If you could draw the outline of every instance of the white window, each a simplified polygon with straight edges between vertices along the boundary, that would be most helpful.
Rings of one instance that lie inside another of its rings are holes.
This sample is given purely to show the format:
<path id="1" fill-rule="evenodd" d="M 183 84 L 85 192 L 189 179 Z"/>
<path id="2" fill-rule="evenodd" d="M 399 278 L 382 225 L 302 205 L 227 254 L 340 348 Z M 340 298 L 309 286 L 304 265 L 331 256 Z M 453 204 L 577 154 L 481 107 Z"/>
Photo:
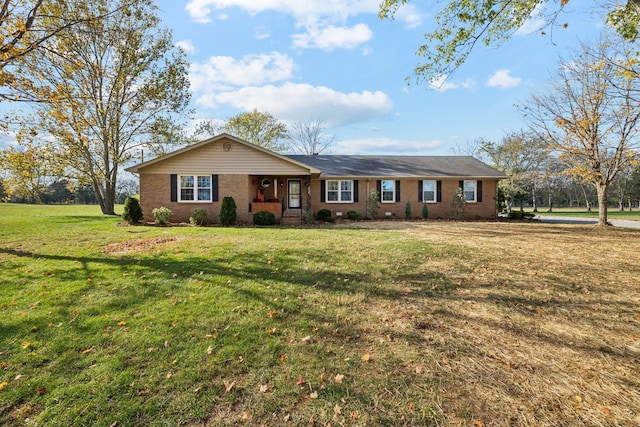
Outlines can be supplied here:
<path id="1" fill-rule="evenodd" d="M 353 181 L 349 180 L 327 180 L 326 183 L 326 198 L 327 202 L 346 202 L 351 203 L 353 200 Z"/>
<path id="2" fill-rule="evenodd" d="M 391 180 L 383 180 L 381 183 L 381 201 L 384 203 L 390 203 L 395 202 L 396 198 L 395 197 L 395 181 Z"/>
<path id="3" fill-rule="evenodd" d="M 190 175 L 184 175 L 179 177 L 179 201 L 206 202 L 210 202 L 212 199 L 212 179 L 211 175 L 198 176 Z"/>
<path id="4" fill-rule="evenodd" d="M 476 187 L 477 189 L 476 181 L 472 180 L 465 180 L 463 184 L 463 188 L 464 200 L 467 202 L 476 202 L 476 192 L 477 194 Z"/>
<path id="5" fill-rule="evenodd" d="M 436 181 L 432 180 L 424 180 L 423 183 L 423 202 L 436 202 L 437 200 L 436 185 Z"/>

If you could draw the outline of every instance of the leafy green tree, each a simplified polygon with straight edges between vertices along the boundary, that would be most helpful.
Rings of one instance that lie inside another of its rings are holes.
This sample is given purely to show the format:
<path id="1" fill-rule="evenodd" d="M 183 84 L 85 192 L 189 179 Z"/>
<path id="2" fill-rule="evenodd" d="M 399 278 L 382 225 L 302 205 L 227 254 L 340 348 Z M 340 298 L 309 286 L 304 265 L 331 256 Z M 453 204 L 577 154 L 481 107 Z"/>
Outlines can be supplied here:
<path id="1" fill-rule="evenodd" d="M 576 8 L 585 7 L 581 1 L 560 0 L 551 2 L 544 0 L 451 0 L 437 3 L 445 5 L 435 13 L 436 29 L 425 35 L 426 43 L 418 47 L 417 54 L 425 60 L 414 68 L 416 80 L 431 83 L 434 79 L 449 75 L 464 63 L 476 45 L 481 43 L 487 46 L 499 46 L 508 41 L 519 28 L 538 11 L 538 16 L 545 19 L 540 31 L 544 34 L 544 29 L 551 26 L 567 26 L 567 22 L 558 22 L 560 14 L 565 8 Z M 607 23 L 627 39 L 633 41 L 638 37 L 638 30 L 640 23 L 640 0 L 628 0 L 624 2 L 607 1 L 606 7 L 609 13 L 606 18 Z M 393 19 L 398 9 L 411 0 L 383 0 L 380 5 L 379 14 L 381 18 Z"/>
<path id="2" fill-rule="evenodd" d="M 585 45 L 572 58 L 561 62 L 556 76 L 545 91 L 531 95 L 523 109 L 533 129 L 550 144 L 550 149 L 559 154 L 560 160 L 568 166 L 567 173 L 578 176 L 596 187 L 599 209 L 598 225 L 607 225 L 608 190 L 618 173 L 638 164 L 637 151 L 640 146 L 640 135 L 637 131 L 640 118 L 640 105 L 634 98 L 640 87 L 640 70 L 634 48 L 617 40 L 605 40 L 593 47 Z"/>
<path id="3" fill-rule="evenodd" d="M 275 151 L 283 151 L 287 149 L 287 145 L 283 141 L 288 138 L 288 131 L 286 125 L 269 113 L 260 112 L 255 109 L 252 111 L 239 114 L 230 118 L 220 129 L 222 131 L 259 146 Z"/>
<path id="4" fill-rule="evenodd" d="M 546 160 L 548 153 L 547 145 L 539 136 L 521 131 L 507 134 L 499 143 L 483 140 L 480 145 L 479 151 L 486 157 L 491 165 L 506 174 L 508 178 L 500 181 L 499 188 L 505 198 L 507 211 L 511 212 L 514 203 L 518 198 L 523 201 L 531 185 L 535 180 L 534 174 L 538 171 L 541 164 Z"/>
<path id="5" fill-rule="evenodd" d="M 63 203 L 72 202 L 74 198 L 73 187 L 73 183 L 67 179 L 58 179 L 48 185 L 42 197 L 42 201 L 47 204 L 52 203 L 62 204 Z"/>
<path id="6" fill-rule="evenodd" d="M 130 159 L 132 152 L 143 146 L 152 150 L 161 143 L 181 134 L 178 119 L 187 106 L 190 96 L 188 89 L 187 64 L 184 52 L 174 47 L 170 30 L 159 28 L 160 20 L 155 12 L 157 8 L 152 0 L 71 0 L 57 5 L 60 14 L 79 22 L 71 29 L 62 30 L 42 44 L 42 49 L 36 49 L 16 70 L 16 74 L 33 80 L 33 93 L 39 102 L 35 103 L 37 129 L 51 136 L 58 144 L 58 151 L 65 153 L 65 164 L 74 176 L 91 182 L 103 214 L 114 214 L 118 172 L 121 166 Z M 42 22 L 56 19 L 45 17 Z"/>
<path id="7" fill-rule="evenodd" d="M 46 189 L 52 178 L 57 177 L 61 174 L 61 170 L 60 163 L 56 157 L 55 153 L 47 147 L 40 147 L 28 146 L 17 149 L 11 146 L 0 151 L 0 168 L 4 170 L 6 190 L 8 194 L 35 203 L 41 202 Z"/>

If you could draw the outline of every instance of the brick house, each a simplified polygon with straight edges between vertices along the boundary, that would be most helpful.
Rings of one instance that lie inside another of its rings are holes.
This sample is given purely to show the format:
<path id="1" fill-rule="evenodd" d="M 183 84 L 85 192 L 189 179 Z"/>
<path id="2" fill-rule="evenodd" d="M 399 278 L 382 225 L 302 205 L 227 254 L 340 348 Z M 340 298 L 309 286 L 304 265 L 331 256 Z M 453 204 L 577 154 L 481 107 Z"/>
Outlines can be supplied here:
<path id="1" fill-rule="evenodd" d="M 457 188 L 462 188 L 466 203 L 464 217 L 489 219 L 497 217 L 497 184 L 505 175 L 471 156 L 377 156 L 343 155 L 287 155 L 279 154 L 226 134 L 222 134 L 130 168 L 126 171 L 138 174 L 140 181 L 140 200 L 145 220 L 153 221 L 152 209 L 163 206 L 173 210 L 173 221 L 187 222 L 193 209 L 205 208 L 212 223 L 218 222 L 222 197 L 232 196 L 237 206 L 237 218 L 239 223 L 251 223 L 253 213 L 265 210 L 275 213 L 277 220 L 289 224 L 300 224 L 304 210 L 316 214 L 318 210 L 325 208 L 331 210 L 333 216 L 345 216 L 350 211 L 355 211 L 366 217 L 367 200 L 372 191 L 377 191 L 379 204 L 379 217 L 405 218 L 405 206 L 410 201 L 413 217 L 420 217 L 423 202 L 428 203 L 429 218 L 447 218 L 451 216 L 451 201 Z"/>

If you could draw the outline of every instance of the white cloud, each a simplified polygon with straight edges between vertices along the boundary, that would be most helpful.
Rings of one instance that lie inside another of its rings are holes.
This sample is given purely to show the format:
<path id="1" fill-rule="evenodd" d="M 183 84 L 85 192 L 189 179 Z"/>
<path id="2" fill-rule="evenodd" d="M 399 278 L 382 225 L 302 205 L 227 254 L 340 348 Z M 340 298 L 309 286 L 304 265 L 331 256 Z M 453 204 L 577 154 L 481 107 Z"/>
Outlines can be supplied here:
<path id="1" fill-rule="evenodd" d="M 257 40 L 263 40 L 268 38 L 272 35 L 271 34 L 267 29 L 261 26 L 260 27 L 256 27 L 254 30 L 254 35 Z"/>
<path id="2" fill-rule="evenodd" d="M 194 54 L 196 51 L 195 47 L 191 41 L 192 40 L 183 40 L 175 43 L 176 46 L 183 49 L 187 54 Z"/>
<path id="3" fill-rule="evenodd" d="M 342 0 L 262 0 L 258 1 L 254 0 L 191 0 L 185 8 L 191 17 L 197 22 L 207 23 L 211 21 L 210 16 L 213 10 L 221 10 L 233 7 L 241 8 L 249 13 L 254 14 L 265 11 L 275 11 L 292 15 L 300 22 L 304 22 L 310 17 L 317 17 L 322 16 L 343 19 L 363 13 L 372 13 L 377 14 L 379 6 L 379 0 L 354 0 L 346 2 Z"/>
<path id="4" fill-rule="evenodd" d="M 218 56 L 210 57 L 205 63 L 192 63 L 190 74 L 191 90 L 196 91 L 208 91 L 231 85 L 232 86 L 254 85 L 286 80 L 292 77 L 295 63 L 289 56 L 276 52 L 269 54 L 246 55 L 239 59 L 226 56 Z"/>
<path id="5" fill-rule="evenodd" d="M 529 17 L 518 29 L 514 34 L 520 36 L 529 35 L 536 32 L 541 30 L 545 26 L 546 22 L 543 15 L 542 4 L 538 4 L 533 11 Z"/>
<path id="6" fill-rule="evenodd" d="M 499 87 L 505 89 L 511 88 L 519 86 L 523 79 L 516 77 L 510 76 L 511 70 L 505 69 L 500 69 L 488 78 L 487 82 L 487 86 L 492 87 Z"/>
<path id="7" fill-rule="evenodd" d="M 424 14 L 420 13 L 413 4 L 406 4 L 397 10 L 395 18 L 399 20 L 404 22 L 406 28 L 416 28 L 422 25 L 425 18 Z"/>
<path id="8" fill-rule="evenodd" d="M 305 29 L 305 33 L 293 35 L 294 47 L 317 48 L 328 50 L 336 48 L 352 48 L 372 38 L 372 33 L 368 26 L 362 23 L 349 27 L 344 24 L 350 18 L 362 14 L 377 15 L 379 8 L 379 0 L 352 0 L 346 2 L 343 0 L 215 0 L 192 0 L 184 7 L 195 22 L 208 23 L 212 20 L 211 16 L 214 11 L 219 11 L 234 7 L 240 8 L 251 14 L 255 14 L 266 11 L 273 11 L 293 16 L 296 21 L 296 26 Z M 424 16 L 418 12 L 413 4 L 401 6 L 395 18 L 404 23 L 407 28 L 416 28 L 422 24 Z"/>
<path id="9" fill-rule="evenodd" d="M 430 80 L 429 84 L 430 88 L 435 90 L 439 92 L 445 92 L 449 90 L 462 89 L 470 89 L 475 86 L 475 82 L 471 79 L 467 79 L 463 81 L 459 82 L 452 82 L 448 80 L 448 75 L 442 74 Z"/>
<path id="10" fill-rule="evenodd" d="M 309 26 L 305 34 L 295 34 L 292 36 L 294 48 L 316 48 L 329 51 L 338 48 L 352 49 L 370 40 L 374 35 L 367 25 L 361 23 L 351 27 L 338 27 L 331 25 L 322 28 Z"/>
<path id="11" fill-rule="evenodd" d="M 398 155 L 406 154 L 415 155 L 428 152 L 443 145 L 443 142 L 438 140 L 416 140 L 410 141 L 387 138 L 373 138 L 371 139 L 356 139 L 335 141 L 332 145 L 332 152 L 342 154 L 400 154 Z"/>
<path id="12" fill-rule="evenodd" d="M 269 85 L 261 87 L 254 87 L 250 86 L 215 94 L 211 93 L 202 96 L 196 101 L 201 105 L 208 107 L 213 107 L 220 104 L 225 104 L 244 111 L 249 111 L 255 108 L 261 111 L 267 111 L 285 122 L 292 122 L 306 120 L 310 117 L 322 117 L 328 127 L 341 126 L 371 120 L 384 118 L 392 111 L 393 103 L 387 95 L 379 91 L 373 92 L 369 91 L 345 93 L 336 91 L 330 88 L 305 84 L 285 83 L 279 86 Z"/>

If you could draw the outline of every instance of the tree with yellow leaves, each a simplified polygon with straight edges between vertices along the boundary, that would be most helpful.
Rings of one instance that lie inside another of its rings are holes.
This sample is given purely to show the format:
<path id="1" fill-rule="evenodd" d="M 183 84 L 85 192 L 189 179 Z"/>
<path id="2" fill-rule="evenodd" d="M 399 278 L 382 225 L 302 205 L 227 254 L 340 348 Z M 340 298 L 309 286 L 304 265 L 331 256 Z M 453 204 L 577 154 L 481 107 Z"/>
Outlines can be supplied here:
<path id="1" fill-rule="evenodd" d="M 16 77 L 32 83 L 27 92 L 38 101 L 34 105 L 36 114 L 33 132 L 22 132 L 26 137 L 43 134 L 55 142 L 58 152 L 64 153 L 64 162 L 70 175 L 91 182 L 103 214 L 115 214 L 114 209 L 119 168 L 140 148 L 153 149 L 154 143 L 173 139 L 181 132 L 179 122 L 190 98 L 187 74 L 188 67 L 184 52 L 173 44 L 171 32 L 161 27 L 153 0 L 70 0 L 55 4 L 56 14 L 41 18 L 45 25 L 56 21 L 55 16 L 65 16 L 77 22 L 72 29 L 62 30 L 31 53 L 28 60 L 20 61 L 14 72 Z M 38 144 L 34 138 L 26 138 L 21 141 L 27 144 Z"/>
<path id="2" fill-rule="evenodd" d="M 635 49 L 621 40 L 611 38 L 602 41 L 593 46 L 586 45 L 570 59 L 561 61 L 557 74 L 542 93 L 532 93 L 522 110 L 530 121 L 531 129 L 547 142 L 551 151 L 559 154 L 560 158 L 568 167 L 567 172 L 581 178 L 595 186 L 597 193 L 599 209 L 599 225 L 607 225 L 607 195 L 609 187 L 619 173 L 637 164 L 640 145 L 640 134 L 638 128 L 640 117 L 640 103 L 636 96 L 640 88 L 640 77 Z"/>
<path id="3" fill-rule="evenodd" d="M 543 22 L 538 31 L 544 35 L 555 27 L 565 28 L 570 24 L 563 19 L 564 12 L 594 6 L 583 0 L 561 0 L 557 1 L 535 0 L 451 0 L 442 2 L 433 2 L 435 23 L 434 29 L 425 35 L 426 42 L 419 47 L 416 54 L 424 60 L 414 68 L 416 81 L 431 83 L 435 81 L 443 81 L 465 62 L 477 44 L 499 46 L 508 41 L 530 18 L 535 17 Z M 640 0 L 630 0 L 624 1 L 608 0 L 595 6 L 605 12 L 604 21 L 627 40 L 636 41 L 640 27 Z M 383 0 L 380 5 L 379 16 L 384 19 L 393 19 L 400 8 L 405 7 L 412 0 Z"/>

